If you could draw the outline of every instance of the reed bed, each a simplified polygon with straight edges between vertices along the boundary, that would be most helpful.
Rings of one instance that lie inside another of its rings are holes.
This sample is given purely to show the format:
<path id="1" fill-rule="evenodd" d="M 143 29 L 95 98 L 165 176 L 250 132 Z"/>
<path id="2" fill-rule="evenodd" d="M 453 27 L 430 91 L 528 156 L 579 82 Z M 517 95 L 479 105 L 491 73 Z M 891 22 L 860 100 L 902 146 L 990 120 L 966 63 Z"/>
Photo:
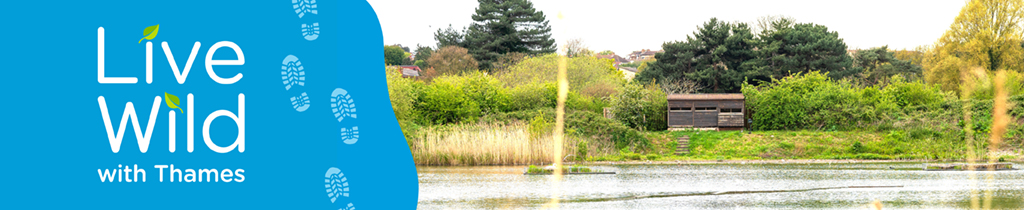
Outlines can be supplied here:
<path id="1" fill-rule="evenodd" d="M 411 147 L 412 155 L 416 164 L 421 165 L 518 165 L 550 163 L 553 159 L 554 151 L 554 141 L 550 134 L 538 135 L 531 135 L 527 125 L 520 123 L 514 123 L 505 125 L 494 124 L 456 125 L 423 129 L 412 143 Z M 568 148 L 563 148 L 564 154 L 570 154 Z M 566 146 L 575 144 L 567 142 Z"/>

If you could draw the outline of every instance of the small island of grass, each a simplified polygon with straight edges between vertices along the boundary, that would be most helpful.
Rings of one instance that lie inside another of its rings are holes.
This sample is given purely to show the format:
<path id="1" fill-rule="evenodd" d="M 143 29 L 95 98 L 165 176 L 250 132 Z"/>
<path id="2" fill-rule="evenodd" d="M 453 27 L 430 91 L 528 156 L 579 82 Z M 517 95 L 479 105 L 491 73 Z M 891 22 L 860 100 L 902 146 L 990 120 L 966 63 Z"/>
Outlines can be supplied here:
<path id="1" fill-rule="evenodd" d="M 591 168 L 576 164 L 569 166 L 561 166 L 561 173 L 566 175 L 573 174 L 615 174 L 615 172 L 605 172 L 592 169 Z M 554 173 L 555 167 L 553 166 L 539 167 L 535 165 L 530 165 L 524 170 L 524 175 L 549 175 Z"/>

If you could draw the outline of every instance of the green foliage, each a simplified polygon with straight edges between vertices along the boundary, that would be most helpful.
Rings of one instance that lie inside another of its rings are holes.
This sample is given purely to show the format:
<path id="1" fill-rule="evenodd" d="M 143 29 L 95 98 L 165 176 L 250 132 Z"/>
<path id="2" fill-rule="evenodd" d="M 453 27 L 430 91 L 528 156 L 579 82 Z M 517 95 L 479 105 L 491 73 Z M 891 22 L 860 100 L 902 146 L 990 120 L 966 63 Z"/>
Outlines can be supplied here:
<path id="1" fill-rule="evenodd" d="M 613 96 L 611 105 L 614 111 L 615 118 L 627 126 L 641 130 L 655 131 L 667 129 L 667 123 L 666 119 L 667 113 L 667 101 L 666 94 L 653 84 L 645 87 L 643 85 L 632 82 L 624 85 L 617 95 Z"/>
<path id="2" fill-rule="evenodd" d="M 600 98 L 609 96 L 614 92 L 614 88 L 624 83 L 623 75 L 613 66 L 612 61 L 607 59 L 601 59 L 589 56 L 579 56 L 581 57 L 567 58 L 567 67 L 569 86 L 570 91 L 581 93 L 587 93 L 588 96 Z M 559 61 L 562 58 L 556 54 L 548 54 L 542 56 L 532 57 L 519 62 L 510 68 L 505 72 L 500 73 L 498 77 L 507 86 L 515 87 L 537 83 L 556 83 Z"/>
<path id="3" fill-rule="evenodd" d="M 386 67 L 385 69 L 389 96 L 395 116 L 407 140 L 412 140 L 408 137 L 415 136 L 416 131 L 421 127 L 414 122 L 418 117 L 418 113 L 415 107 L 418 102 L 419 96 L 424 87 L 424 83 L 410 78 L 403 78 L 398 68 L 392 67 Z"/>
<path id="4" fill-rule="evenodd" d="M 431 54 L 430 58 L 427 61 L 427 65 L 435 69 L 440 75 L 458 75 L 464 73 L 477 71 L 478 65 L 477 61 L 469 54 L 467 49 L 455 46 L 447 46 L 439 49 Z"/>
<path id="5" fill-rule="evenodd" d="M 746 63 L 757 57 L 754 50 L 756 42 L 748 26 L 744 23 L 729 23 L 713 18 L 682 42 L 670 42 L 663 45 L 664 53 L 659 53 L 655 56 L 656 61 L 650 63 L 648 67 L 638 73 L 635 80 L 643 82 L 656 81 L 664 81 L 668 78 L 683 78 L 696 81 L 706 87 L 712 92 L 737 92 L 749 72 L 750 66 Z"/>
<path id="6" fill-rule="evenodd" d="M 578 142 L 576 146 L 577 146 L 576 156 L 578 160 L 587 160 L 585 159 L 589 157 L 588 151 L 589 153 L 588 141 L 584 140 Z"/>
<path id="7" fill-rule="evenodd" d="M 425 63 L 431 56 L 434 51 L 434 49 L 429 46 L 422 46 L 418 44 L 415 52 L 415 56 L 416 62 L 413 64 L 418 66 L 422 69 L 425 69 L 430 66 Z M 420 61 L 424 61 L 423 62 L 421 66 Z"/>
<path id="8" fill-rule="evenodd" d="M 856 142 L 850 147 L 849 152 L 852 153 L 856 154 L 858 153 L 862 153 L 866 150 L 861 142 Z"/>
<path id="9" fill-rule="evenodd" d="M 428 66 L 426 62 L 427 61 L 421 60 L 416 60 L 414 63 L 414 65 L 418 66 L 421 70 L 424 69 L 426 69 Z"/>
<path id="10" fill-rule="evenodd" d="M 852 59 L 847 53 L 847 46 L 835 31 L 829 31 L 826 26 L 809 23 L 803 23 L 793 24 L 789 19 L 781 19 L 772 23 L 772 27 L 758 36 L 759 42 L 758 46 L 760 55 L 752 64 L 754 71 L 751 75 L 752 80 L 768 81 L 772 78 L 781 78 L 794 73 L 806 73 L 811 71 L 832 72 L 852 68 Z"/>
<path id="11" fill-rule="evenodd" d="M 754 36 L 749 27 L 743 23 L 729 23 L 712 18 L 684 41 L 680 42 L 669 42 L 662 45 L 665 52 L 655 55 L 656 61 L 649 63 L 649 67 L 640 70 L 636 77 L 636 81 L 666 81 L 671 78 L 695 81 L 709 92 L 737 92 L 748 82 L 767 81 L 784 77 L 794 73 L 805 73 L 810 71 L 835 72 L 852 69 L 852 61 L 846 50 L 847 46 L 838 36 L 838 32 L 828 31 L 827 27 L 810 23 L 793 24 L 790 19 L 782 18 L 771 23 L 771 27 Z"/>
<path id="12" fill-rule="evenodd" d="M 1024 66 L 1024 59 L 1020 59 L 1024 53 L 1021 43 L 1023 30 L 1019 20 L 1024 17 L 1024 13 L 1020 12 L 1024 6 L 1024 1 L 1016 0 L 973 0 L 967 2 L 946 32 L 935 42 L 934 47 L 926 52 L 923 61 L 924 73 L 929 83 L 941 85 L 944 90 L 951 91 L 959 90 L 964 80 L 963 75 L 976 74 L 991 74 L 998 70 L 1011 70 L 1020 71 Z"/>
<path id="13" fill-rule="evenodd" d="M 384 46 L 384 55 L 385 65 L 402 65 L 407 59 L 405 56 L 405 52 L 400 46 L 394 45 Z"/>
<path id="14" fill-rule="evenodd" d="M 511 53 L 544 54 L 555 52 L 555 40 L 551 38 L 551 29 L 543 12 L 535 9 L 529 0 L 480 0 L 475 12 L 472 16 L 473 23 L 461 32 L 455 30 L 450 27 L 445 31 L 439 30 L 435 35 L 440 47 L 453 45 L 468 48 L 470 53 L 479 62 L 482 69 L 491 69 L 493 64 L 503 55 Z"/>
<path id="15" fill-rule="evenodd" d="M 925 84 L 921 82 L 909 82 L 899 76 L 893 76 L 890 83 L 884 87 L 882 93 L 891 97 L 892 101 L 899 107 L 919 106 L 929 106 L 936 105 L 943 100 L 944 93 L 936 87 Z"/>
<path id="16" fill-rule="evenodd" d="M 863 85 L 873 85 L 883 83 L 894 76 L 899 75 L 905 78 L 921 78 L 922 69 L 919 64 L 915 64 L 909 60 L 900 60 L 895 57 L 895 52 L 888 50 L 887 46 L 880 47 L 857 51 L 853 56 L 853 67 L 846 70 L 833 71 L 828 74 L 834 79 L 845 78 L 849 78 Z"/>
<path id="17" fill-rule="evenodd" d="M 947 95 L 935 87 L 926 85 L 920 82 L 907 82 L 900 76 L 893 76 L 891 84 L 883 87 L 876 86 L 859 88 L 846 81 L 835 81 L 818 72 L 812 72 L 805 74 L 798 74 L 773 81 L 758 87 L 745 84 L 743 90 L 748 108 L 752 115 L 754 129 L 782 130 L 805 129 L 835 129 L 847 130 L 861 128 L 870 125 L 885 124 L 884 120 L 902 116 L 902 110 L 924 108 L 938 109 Z"/>
<path id="18" fill-rule="evenodd" d="M 572 110 L 568 110 L 565 117 L 566 135 L 573 136 L 586 137 L 598 141 L 608 141 L 615 145 L 615 149 L 627 149 L 631 148 L 638 151 L 642 151 L 651 149 L 651 141 L 643 136 L 639 131 L 629 128 L 614 120 L 605 118 L 600 114 L 595 112 Z M 546 107 L 534 110 L 526 110 L 492 114 L 480 118 L 480 121 L 486 123 L 507 123 L 517 121 L 530 121 L 541 116 L 545 119 L 555 119 L 554 109 L 550 107 Z"/>
<path id="19" fill-rule="evenodd" d="M 460 81 L 457 76 L 443 76 L 434 79 L 432 83 L 424 89 L 419 98 L 416 108 L 420 114 L 424 123 L 440 124 L 464 122 L 474 122 L 481 114 L 480 104 L 470 98 L 471 96 L 462 89 L 466 86 Z"/>
<path id="20" fill-rule="evenodd" d="M 538 114 L 531 120 L 530 120 L 528 129 L 530 133 L 531 137 L 536 138 L 543 136 L 552 132 L 554 125 L 546 119 L 544 115 Z"/>
<path id="21" fill-rule="evenodd" d="M 576 164 L 569 166 L 562 166 L 561 172 L 564 174 L 567 173 L 583 173 L 600 172 L 591 168 Z M 526 173 L 531 174 L 550 174 L 555 171 L 546 167 L 542 168 L 534 165 L 529 165 L 526 169 Z"/>

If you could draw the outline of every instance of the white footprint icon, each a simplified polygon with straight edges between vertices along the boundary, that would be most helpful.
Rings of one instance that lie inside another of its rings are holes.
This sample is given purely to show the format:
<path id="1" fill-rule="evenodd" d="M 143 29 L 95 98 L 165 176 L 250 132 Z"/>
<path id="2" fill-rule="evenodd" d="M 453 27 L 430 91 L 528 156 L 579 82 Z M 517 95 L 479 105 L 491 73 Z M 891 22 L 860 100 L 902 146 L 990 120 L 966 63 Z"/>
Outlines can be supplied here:
<path id="1" fill-rule="evenodd" d="M 305 73 L 304 68 L 301 63 L 296 56 L 292 55 L 288 55 L 282 62 L 281 70 L 281 74 L 283 82 L 287 91 L 295 85 L 304 86 L 305 82 Z"/>
<path id="2" fill-rule="evenodd" d="M 305 91 L 298 96 L 292 97 L 290 99 L 294 109 L 299 112 L 302 112 L 308 109 L 310 105 L 309 97 L 307 95 Z"/>
<path id="3" fill-rule="evenodd" d="M 340 209 L 338 210 L 355 210 L 355 208 L 353 204 L 354 203 L 349 203 L 347 206 Z"/>
<path id="4" fill-rule="evenodd" d="M 292 0 L 292 4 L 293 8 L 300 18 L 301 18 L 307 13 L 317 14 L 317 7 L 316 0 Z"/>
<path id="5" fill-rule="evenodd" d="M 346 144 L 354 144 L 358 141 L 359 135 L 358 126 L 354 127 L 350 128 L 352 129 L 341 128 L 341 135 L 342 141 Z"/>
<path id="6" fill-rule="evenodd" d="M 304 38 L 309 41 L 312 41 L 317 39 L 320 33 L 319 26 L 318 22 L 310 24 L 302 24 L 301 30 Z"/>
<path id="7" fill-rule="evenodd" d="M 337 120 L 340 122 L 346 117 L 357 118 L 355 105 L 353 100 L 346 90 L 340 88 L 336 88 L 332 93 L 331 103 L 332 111 Z"/>
<path id="8" fill-rule="evenodd" d="M 338 168 L 332 167 L 327 170 L 325 177 L 325 186 L 327 195 L 330 199 L 333 204 L 339 196 L 349 197 L 349 189 L 347 179 L 342 172 Z"/>

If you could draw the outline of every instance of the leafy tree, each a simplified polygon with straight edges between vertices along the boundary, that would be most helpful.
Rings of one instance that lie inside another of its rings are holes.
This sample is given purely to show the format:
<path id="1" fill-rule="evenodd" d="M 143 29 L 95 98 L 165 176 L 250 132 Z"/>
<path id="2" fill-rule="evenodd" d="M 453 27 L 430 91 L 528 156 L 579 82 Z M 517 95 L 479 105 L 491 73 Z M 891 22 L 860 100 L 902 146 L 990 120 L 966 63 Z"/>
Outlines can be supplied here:
<path id="1" fill-rule="evenodd" d="M 447 75 L 457 75 L 465 72 L 478 70 L 478 62 L 469 54 L 467 49 L 455 46 L 447 46 L 440 49 L 433 53 L 427 61 L 427 64 L 436 70 L 438 74 Z"/>
<path id="2" fill-rule="evenodd" d="M 414 63 L 414 65 L 418 66 L 421 70 L 424 69 L 428 68 L 428 66 L 425 60 L 416 60 Z"/>
<path id="3" fill-rule="evenodd" d="M 426 46 L 417 45 L 415 56 L 416 61 L 413 63 L 418 66 L 422 69 L 429 67 L 430 66 L 426 64 L 426 60 L 428 60 L 433 52 L 434 51 L 432 47 Z"/>
<path id="4" fill-rule="evenodd" d="M 402 46 L 401 44 L 396 44 L 394 45 L 402 49 L 403 51 L 407 53 L 411 53 L 411 52 L 410 48 L 406 46 Z"/>
<path id="5" fill-rule="evenodd" d="M 893 53 L 894 58 L 901 60 L 908 61 L 912 64 L 917 65 L 922 65 L 925 53 L 929 50 L 924 46 L 919 46 L 912 50 L 902 49 L 904 50 L 897 50 Z"/>
<path id="6" fill-rule="evenodd" d="M 1021 46 L 1022 34 L 1021 26 L 1024 15 L 1024 0 L 972 0 L 963 8 L 950 27 L 935 44 L 934 48 L 928 52 L 924 59 L 925 77 L 928 82 L 940 85 L 943 90 L 955 90 L 959 88 L 962 75 L 968 74 L 971 68 L 982 68 L 990 73 L 997 70 L 1004 69 L 1020 71 L 1024 63 L 1024 51 Z"/>
<path id="7" fill-rule="evenodd" d="M 755 79 L 768 82 L 771 78 L 781 78 L 794 73 L 806 73 L 810 71 L 820 71 L 824 73 L 847 70 L 852 67 L 852 59 L 847 53 L 847 46 L 834 30 L 830 32 L 826 26 L 809 23 L 793 24 L 790 19 L 783 18 L 772 23 L 771 28 L 762 32 L 759 37 L 759 59 L 753 64 L 754 72 L 751 76 Z"/>
<path id="8" fill-rule="evenodd" d="M 408 59 L 405 55 L 406 51 L 403 51 L 401 47 L 394 45 L 389 46 L 384 46 L 384 51 L 385 65 L 401 65 Z"/>
<path id="9" fill-rule="evenodd" d="M 842 71 L 835 71 L 830 74 L 835 78 L 850 78 L 860 82 L 866 85 L 872 85 L 880 83 L 887 80 L 895 75 L 901 75 L 905 78 L 919 78 L 922 71 L 920 65 L 913 64 L 912 61 L 900 60 L 895 57 L 895 52 L 889 51 L 886 46 L 864 50 L 860 50 L 855 53 L 853 57 L 854 64 L 852 68 Z"/>
<path id="10" fill-rule="evenodd" d="M 498 73 L 502 73 L 507 71 L 511 67 L 528 58 L 528 55 L 524 53 L 514 52 L 512 53 L 508 53 L 499 58 L 498 61 L 492 64 L 492 72 Z"/>
<path id="11" fill-rule="evenodd" d="M 403 55 L 402 64 L 400 65 L 412 65 L 414 64 L 412 60 L 410 59 L 413 55 L 412 53 L 408 52 L 404 52 Z"/>
<path id="12" fill-rule="evenodd" d="M 591 56 L 582 56 L 567 59 L 567 65 L 568 79 L 570 91 L 574 91 L 583 93 L 590 92 L 603 92 L 605 97 L 611 91 L 597 91 L 601 89 L 613 89 L 623 84 L 624 80 L 622 74 L 613 65 L 612 61 Z M 559 61 L 561 57 L 555 54 L 549 54 L 547 55 L 528 58 L 519 62 L 497 76 L 507 86 L 514 87 L 527 85 L 537 83 L 556 83 Z"/>
<path id="13" fill-rule="evenodd" d="M 464 34 L 464 39 L 460 40 L 457 32 L 450 34 L 450 30 L 439 34 L 444 42 L 448 43 L 453 41 L 467 47 L 474 58 L 480 62 L 480 66 L 484 69 L 490 69 L 493 62 L 497 61 L 502 55 L 513 52 L 519 52 L 531 54 L 555 53 L 555 42 L 551 37 L 551 29 L 544 13 L 535 9 L 529 0 L 478 0 L 479 4 L 472 18 L 475 22 L 471 24 Z"/>
<path id="14" fill-rule="evenodd" d="M 440 29 L 434 34 L 434 38 L 437 42 L 437 49 L 439 49 L 448 46 L 457 46 L 465 48 L 469 46 L 465 39 L 466 30 L 464 27 L 461 32 L 455 29 L 450 25 L 444 30 Z"/>
<path id="15" fill-rule="evenodd" d="M 682 42 L 670 42 L 663 45 L 664 53 L 657 53 L 655 62 L 650 62 L 646 68 L 638 73 L 636 80 L 643 82 L 654 80 L 663 82 L 669 78 L 677 79 L 682 78 L 695 81 L 708 88 L 712 92 L 738 92 L 749 68 L 749 64 L 743 64 L 757 57 L 754 50 L 756 42 L 748 26 L 744 23 L 729 23 L 713 18 Z"/>
<path id="16" fill-rule="evenodd" d="M 608 50 L 603 50 L 605 51 L 598 52 L 598 54 L 603 55 L 611 55 L 616 54 L 612 51 Z"/>
<path id="17" fill-rule="evenodd" d="M 629 82 L 623 86 L 617 94 L 613 96 L 612 103 L 615 118 L 627 126 L 641 130 L 645 130 L 654 131 L 667 129 L 667 105 L 666 94 L 661 91 L 659 87 L 653 84 L 646 86 L 633 82 Z"/>

